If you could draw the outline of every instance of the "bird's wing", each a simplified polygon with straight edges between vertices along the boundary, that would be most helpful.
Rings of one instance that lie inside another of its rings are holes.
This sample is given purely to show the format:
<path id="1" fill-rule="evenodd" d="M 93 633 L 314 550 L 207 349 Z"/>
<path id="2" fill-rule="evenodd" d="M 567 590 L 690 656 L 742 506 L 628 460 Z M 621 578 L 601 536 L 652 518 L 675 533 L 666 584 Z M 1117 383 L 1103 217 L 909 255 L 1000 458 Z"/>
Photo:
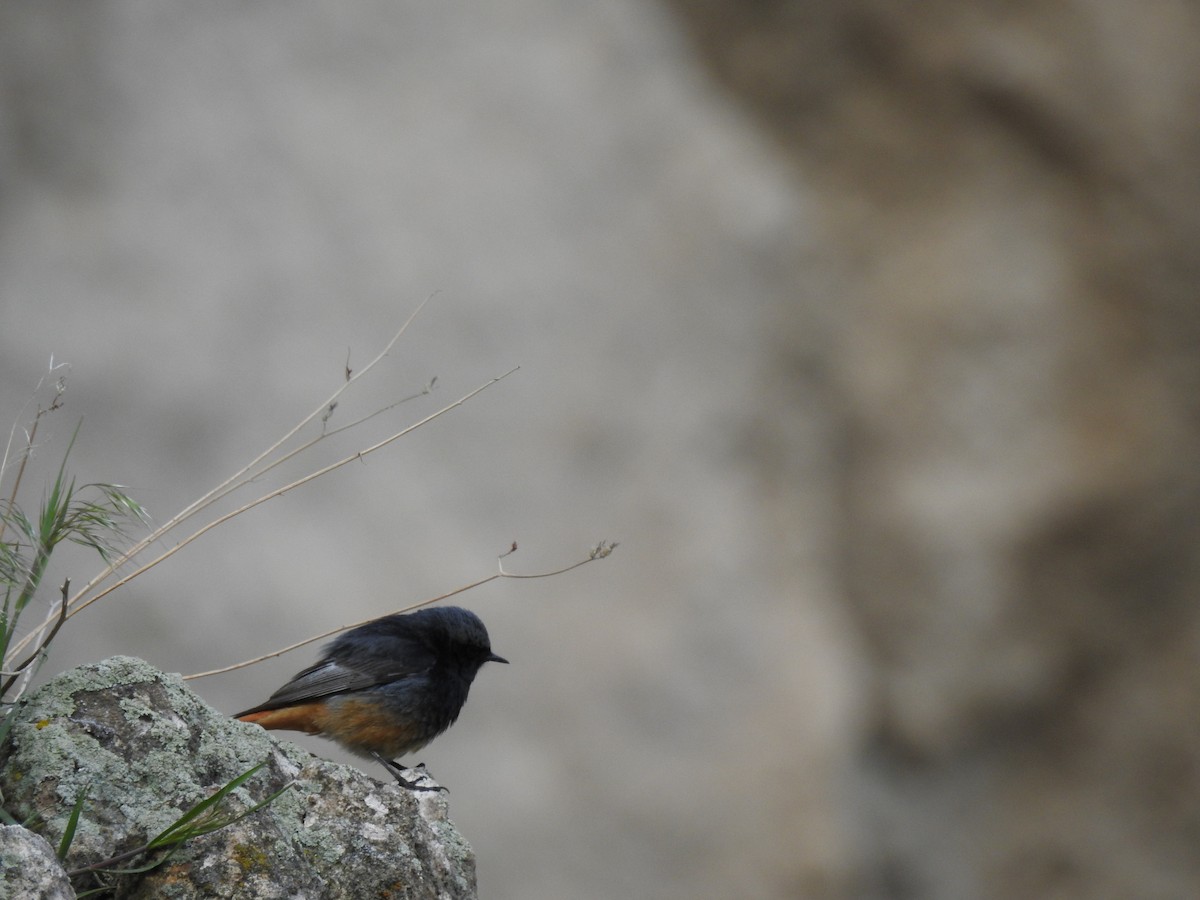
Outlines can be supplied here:
<path id="1" fill-rule="evenodd" d="M 253 713 L 307 703 L 326 697 L 364 689 L 391 682 L 426 671 L 433 666 L 436 657 L 426 646 L 416 641 L 395 637 L 368 641 L 354 640 L 351 634 L 333 643 L 322 660 L 298 673 L 270 696 L 266 702 L 236 714 L 235 718 Z"/>

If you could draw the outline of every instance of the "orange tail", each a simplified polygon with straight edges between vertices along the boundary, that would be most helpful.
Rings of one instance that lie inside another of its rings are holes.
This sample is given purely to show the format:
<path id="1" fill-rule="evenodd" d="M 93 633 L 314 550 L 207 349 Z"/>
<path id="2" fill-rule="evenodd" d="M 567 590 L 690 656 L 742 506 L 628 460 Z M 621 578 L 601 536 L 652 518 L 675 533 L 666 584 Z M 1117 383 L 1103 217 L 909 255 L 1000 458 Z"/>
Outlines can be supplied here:
<path id="1" fill-rule="evenodd" d="M 324 723 L 326 710 L 324 703 L 311 703 L 271 710 L 265 710 L 246 714 L 238 718 L 240 721 L 256 724 L 268 730 L 290 730 L 304 732 L 310 734 L 318 734 L 324 731 Z"/>

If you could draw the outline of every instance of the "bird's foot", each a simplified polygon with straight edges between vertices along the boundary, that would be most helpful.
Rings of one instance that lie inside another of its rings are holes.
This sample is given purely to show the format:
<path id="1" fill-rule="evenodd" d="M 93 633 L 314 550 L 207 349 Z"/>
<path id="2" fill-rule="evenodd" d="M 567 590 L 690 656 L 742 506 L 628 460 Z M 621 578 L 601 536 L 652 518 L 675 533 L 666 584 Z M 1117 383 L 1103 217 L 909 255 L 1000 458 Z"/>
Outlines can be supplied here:
<path id="1" fill-rule="evenodd" d="M 423 763 L 419 763 L 414 767 L 407 767 L 395 760 L 390 760 L 377 753 L 373 753 L 374 758 L 393 776 L 397 783 L 412 791 L 443 791 L 448 792 L 447 788 L 437 784 L 428 785 L 421 783 L 421 779 L 429 778 Z M 417 779 L 406 778 L 402 773 L 416 771 L 418 775 Z"/>

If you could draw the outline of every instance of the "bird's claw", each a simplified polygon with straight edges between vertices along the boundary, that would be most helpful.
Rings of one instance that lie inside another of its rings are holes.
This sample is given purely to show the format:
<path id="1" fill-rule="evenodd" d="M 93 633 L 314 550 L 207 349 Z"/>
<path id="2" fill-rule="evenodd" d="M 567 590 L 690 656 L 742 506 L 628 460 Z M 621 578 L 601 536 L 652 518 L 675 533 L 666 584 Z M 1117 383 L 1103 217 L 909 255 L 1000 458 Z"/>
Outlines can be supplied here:
<path id="1" fill-rule="evenodd" d="M 387 759 L 378 754 L 373 754 L 378 762 L 391 774 L 398 784 L 412 791 L 429 791 L 434 792 L 441 791 L 448 792 L 447 788 L 436 784 L 428 785 L 420 783 L 421 779 L 431 778 L 425 771 L 425 766 L 422 762 L 413 767 L 407 767 L 394 760 Z M 402 773 L 408 771 L 418 771 L 418 778 L 414 780 L 407 779 Z"/>

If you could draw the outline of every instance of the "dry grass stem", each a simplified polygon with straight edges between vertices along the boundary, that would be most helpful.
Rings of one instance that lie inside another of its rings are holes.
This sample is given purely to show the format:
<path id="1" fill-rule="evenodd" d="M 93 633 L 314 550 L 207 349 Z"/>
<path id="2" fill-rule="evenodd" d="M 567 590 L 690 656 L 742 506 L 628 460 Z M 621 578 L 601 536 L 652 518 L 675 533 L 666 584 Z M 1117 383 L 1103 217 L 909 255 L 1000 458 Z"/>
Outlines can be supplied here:
<path id="1" fill-rule="evenodd" d="M 212 529 L 276 497 L 280 496 L 350 463 L 362 459 L 460 406 L 517 371 L 519 367 L 514 368 L 486 382 L 414 423 L 369 446 L 271 491 L 209 522 L 148 562 L 127 573 L 103 589 L 89 595 L 89 591 L 115 572 L 118 565 L 128 561 L 168 531 L 229 492 L 277 465 L 279 461 L 273 461 L 258 472 L 253 468 L 264 460 L 268 454 L 262 454 L 239 472 L 236 483 L 231 479 L 198 501 L 122 555 L 100 575 L 72 597 L 69 604 L 68 619 L 170 557 Z M 38 635 L 54 625 L 58 615 L 53 614 L 11 648 L 11 654 L 21 653 Z M 382 358 L 382 353 L 354 377 L 361 377 Z M 286 443 L 286 438 L 271 446 L 272 452 Z M 385 353 L 402 333 L 403 329 L 389 343 Z M 288 437 L 294 435 L 301 425 L 288 432 Z M 306 418 L 302 425 L 313 420 L 315 413 Z"/>
<path id="2" fill-rule="evenodd" d="M 440 595 L 423 600 L 385 615 L 407 613 L 461 594 L 502 578 L 530 579 L 545 578 L 561 575 L 610 555 L 617 546 L 617 542 L 601 541 L 586 558 L 554 570 L 524 574 L 506 572 L 502 564 L 498 565 L 498 572 Z M 192 680 L 242 669 L 266 660 L 276 658 L 286 653 L 374 621 L 379 615 L 367 619 L 344 625 L 310 637 L 263 655 L 219 668 L 183 676 L 185 680 Z M 513 548 L 500 555 L 499 560 L 515 551 L 515 543 Z"/>

